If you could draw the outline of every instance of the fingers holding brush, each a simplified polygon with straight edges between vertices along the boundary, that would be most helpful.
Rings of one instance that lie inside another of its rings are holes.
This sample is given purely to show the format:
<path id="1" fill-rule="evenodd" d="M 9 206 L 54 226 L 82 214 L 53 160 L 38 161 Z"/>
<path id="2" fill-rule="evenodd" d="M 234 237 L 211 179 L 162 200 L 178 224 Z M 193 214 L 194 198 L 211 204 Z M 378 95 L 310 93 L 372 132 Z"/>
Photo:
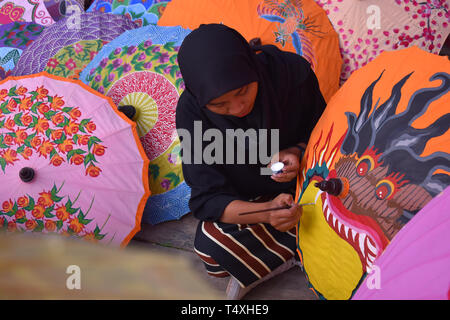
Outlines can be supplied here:
<path id="1" fill-rule="evenodd" d="M 292 195 L 288 194 L 281 194 L 272 200 L 273 206 L 290 206 L 286 209 L 270 211 L 269 214 L 270 215 L 269 220 L 270 224 L 276 229 L 280 231 L 284 232 L 290 229 L 297 223 L 300 218 L 302 210 L 298 204 L 293 201 Z"/>

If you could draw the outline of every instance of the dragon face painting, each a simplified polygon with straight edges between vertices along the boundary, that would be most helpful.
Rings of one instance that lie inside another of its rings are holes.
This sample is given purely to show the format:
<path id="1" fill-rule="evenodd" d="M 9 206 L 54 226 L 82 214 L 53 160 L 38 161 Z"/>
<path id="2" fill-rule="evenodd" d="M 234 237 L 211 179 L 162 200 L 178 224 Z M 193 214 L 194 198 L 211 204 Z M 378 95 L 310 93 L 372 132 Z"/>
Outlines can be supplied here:
<path id="1" fill-rule="evenodd" d="M 316 207 L 305 207 L 298 228 L 298 247 L 308 279 L 314 290 L 322 299 L 349 299 L 365 274 L 371 272 L 375 259 L 380 255 L 396 234 L 425 204 L 450 184 L 450 160 L 448 135 L 444 136 L 450 127 L 450 115 L 448 107 L 450 84 L 450 74 L 443 72 L 432 73 L 427 86 L 413 91 L 409 97 L 402 97 L 402 88 L 412 80 L 413 72 L 406 73 L 389 88 L 390 96 L 381 104 L 380 98 L 374 95 L 374 91 L 385 76 L 384 71 L 373 77 L 369 86 L 363 90 L 359 107 L 359 113 L 345 112 L 346 121 L 345 132 L 336 133 L 336 125 L 322 126 L 322 131 L 311 139 L 305 157 L 307 163 L 299 180 L 299 203 L 316 202 Z M 320 190 L 315 183 L 332 178 L 339 179 L 346 188 L 336 196 Z M 426 144 L 434 139 L 441 139 L 441 148 L 430 151 Z M 426 113 L 429 120 L 426 126 L 413 126 L 414 122 Z M 447 100 L 437 108 L 440 99 Z M 433 112 L 426 112 L 433 103 Z M 401 108 L 399 102 L 406 101 Z M 331 136 L 336 137 L 333 144 Z"/>

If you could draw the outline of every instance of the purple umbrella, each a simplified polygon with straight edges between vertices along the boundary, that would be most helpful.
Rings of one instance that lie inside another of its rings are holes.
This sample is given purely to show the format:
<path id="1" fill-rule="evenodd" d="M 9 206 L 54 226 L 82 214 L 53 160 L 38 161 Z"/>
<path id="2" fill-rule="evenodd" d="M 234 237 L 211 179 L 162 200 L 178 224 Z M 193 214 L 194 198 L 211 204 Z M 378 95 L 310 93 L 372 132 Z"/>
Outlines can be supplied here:
<path id="1" fill-rule="evenodd" d="M 14 76 L 18 76 L 42 72 L 46 66 L 48 61 L 54 56 L 63 48 L 81 41 L 92 40 L 102 40 L 108 42 L 114 39 L 125 31 L 137 28 L 137 24 L 122 16 L 110 14 L 93 12 L 89 13 L 83 13 L 78 16 L 74 15 L 65 18 L 46 28 L 41 34 L 22 54 L 17 64 L 12 73 Z"/>
<path id="2" fill-rule="evenodd" d="M 401 229 L 380 257 L 375 261 L 372 270 L 355 294 L 354 300 L 398 300 L 402 299 L 415 300 L 423 300 L 450 299 L 450 216 L 449 212 L 450 196 L 450 187 L 447 187 L 442 193 L 434 198 L 424 207 L 414 217 L 405 227 Z"/>

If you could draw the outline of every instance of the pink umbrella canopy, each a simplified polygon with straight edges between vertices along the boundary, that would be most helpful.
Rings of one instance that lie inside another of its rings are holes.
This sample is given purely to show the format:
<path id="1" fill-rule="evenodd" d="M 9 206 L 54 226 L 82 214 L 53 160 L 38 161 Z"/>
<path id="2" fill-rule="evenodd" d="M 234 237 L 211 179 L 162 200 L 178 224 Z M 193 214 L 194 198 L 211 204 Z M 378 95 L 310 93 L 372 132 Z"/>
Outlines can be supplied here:
<path id="1" fill-rule="evenodd" d="M 358 289 L 353 299 L 358 300 L 376 300 L 383 299 L 396 300 L 400 299 L 425 300 L 450 299 L 450 217 L 448 209 L 450 202 L 450 187 L 447 187 L 444 191 L 428 203 L 395 237 L 380 257 L 376 259 L 372 271 Z"/>
<path id="2" fill-rule="evenodd" d="M 3 1 L 0 5 L 0 24 L 6 24 L 18 21 L 19 22 L 32 22 L 47 26 L 55 23 L 50 14 L 45 6 L 44 0 L 15 0 L 13 1 Z"/>
<path id="3" fill-rule="evenodd" d="M 448 0 L 425 0 L 421 1 L 411 0 L 381 0 L 375 1 L 353 0 L 315 0 L 327 13 L 334 28 L 339 33 L 341 51 L 343 62 L 341 77 L 341 84 L 347 80 L 352 72 L 367 64 L 382 52 L 400 49 L 411 46 L 415 46 L 432 53 L 438 54 L 442 47 L 450 31 L 450 13 Z"/>
<path id="4" fill-rule="evenodd" d="M 0 228 L 9 232 L 35 232 L 66 235 L 76 238 L 125 246 L 139 229 L 143 210 L 149 194 L 148 181 L 148 160 L 139 141 L 135 124 L 117 111 L 111 100 L 80 82 L 54 76 L 44 72 L 34 75 L 9 78 L 0 82 L 0 198 Z"/>
<path id="5" fill-rule="evenodd" d="M 84 4 L 82 0 L 5 0 L 0 2 L 0 24 L 6 24 L 16 22 L 33 22 L 45 26 L 49 26 L 66 14 L 65 9 L 72 5 L 75 5 L 79 8 L 80 12 L 84 12 Z"/>

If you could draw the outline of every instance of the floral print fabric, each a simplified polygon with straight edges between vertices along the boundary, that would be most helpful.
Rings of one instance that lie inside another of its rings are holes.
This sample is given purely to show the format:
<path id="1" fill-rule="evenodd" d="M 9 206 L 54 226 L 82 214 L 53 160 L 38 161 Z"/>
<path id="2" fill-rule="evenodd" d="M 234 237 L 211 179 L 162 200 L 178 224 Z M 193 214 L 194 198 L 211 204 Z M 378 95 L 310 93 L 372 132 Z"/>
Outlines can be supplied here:
<path id="1" fill-rule="evenodd" d="M 65 47 L 58 51 L 58 53 L 52 58 L 50 58 L 44 70 L 52 74 L 73 79 L 78 79 L 80 73 L 89 63 L 107 41 L 97 40 L 87 40 L 85 41 L 80 41 Z"/>

